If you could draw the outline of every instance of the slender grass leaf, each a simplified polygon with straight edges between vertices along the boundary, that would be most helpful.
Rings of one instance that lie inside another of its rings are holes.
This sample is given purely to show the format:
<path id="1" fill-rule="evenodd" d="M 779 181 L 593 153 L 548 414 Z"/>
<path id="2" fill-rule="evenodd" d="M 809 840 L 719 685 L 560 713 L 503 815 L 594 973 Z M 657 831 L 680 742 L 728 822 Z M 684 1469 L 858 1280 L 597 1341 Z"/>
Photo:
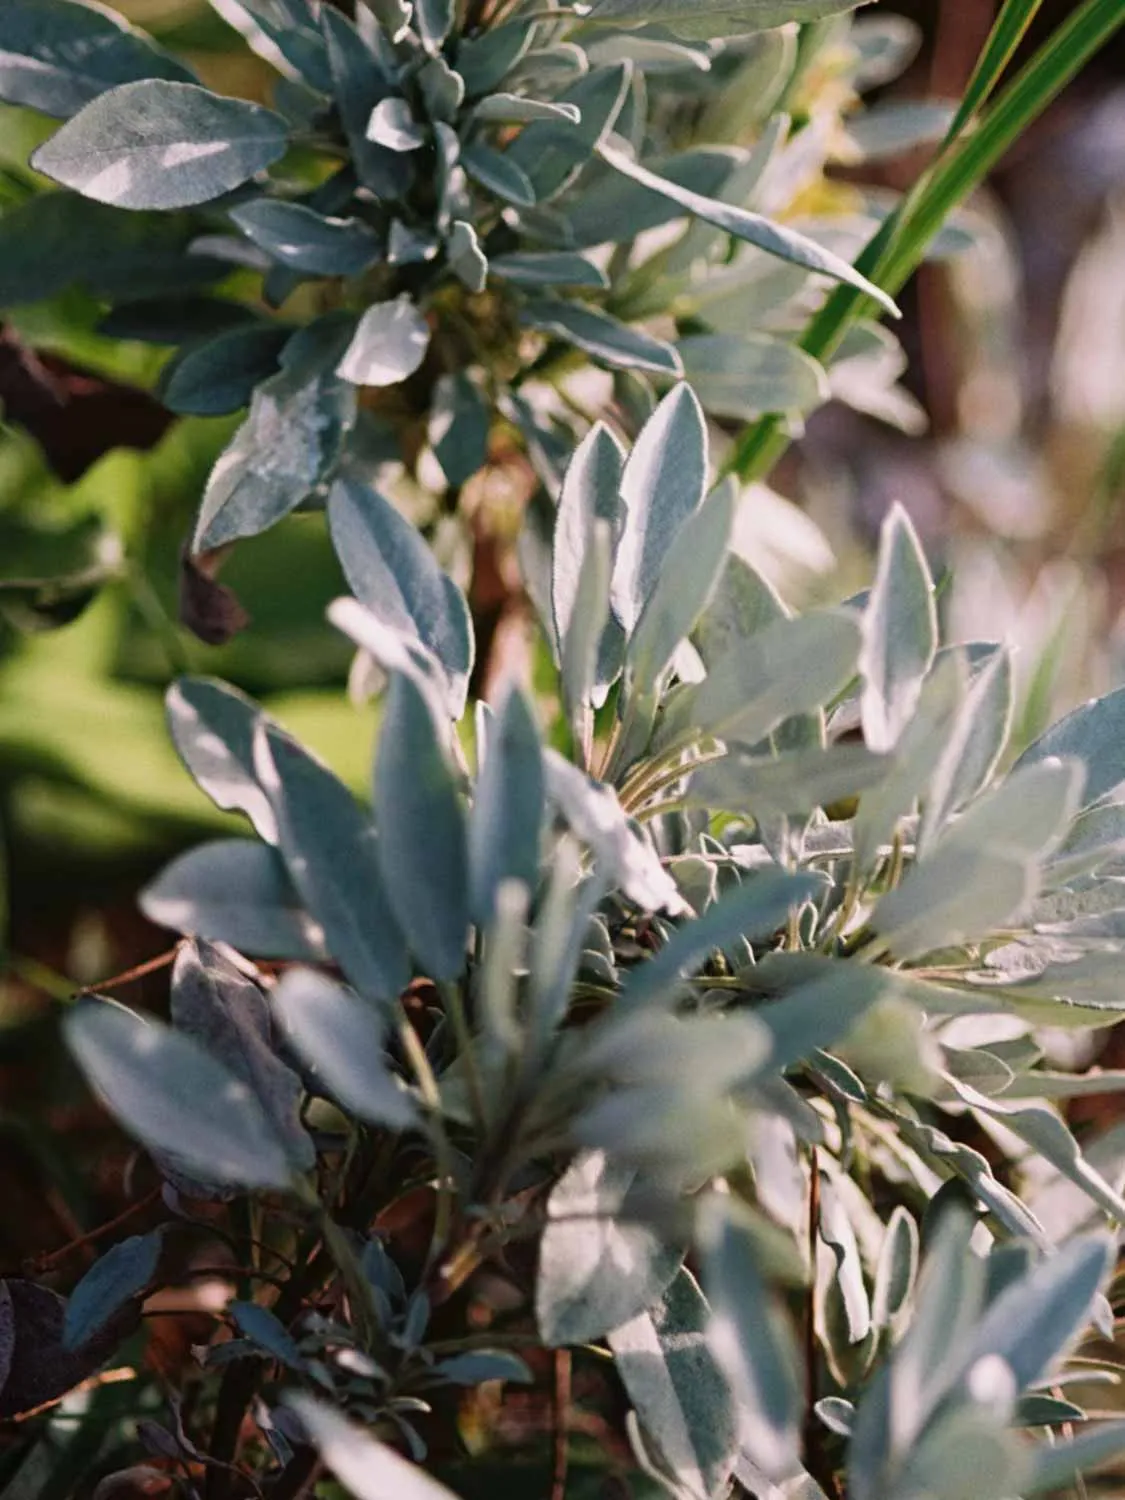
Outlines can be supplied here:
<path id="1" fill-rule="evenodd" d="M 530 300 L 520 309 L 520 320 L 524 325 L 572 344 L 590 356 L 594 361 L 610 367 L 675 377 L 683 373 L 678 353 L 673 346 L 588 305 L 556 298 L 539 297 Z"/>
<path id="2" fill-rule="evenodd" d="M 402 1458 L 392 1449 L 368 1434 L 365 1430 L 337 1413 L 332 1406 L 303 1394 L 289 1394 L 284 1403 L 296 1414 L 326 1467 L 357 1500 L 458 1500 L 454 1493 L 422 1469 Z"/>
<path id="3" fill-rule="evenodd" d="M 72 116 L 100 94 L 119 85 L 156 78 L 191 83 L 196 75 L 108 7 L 77 3 L 73 0 L 5 0 L 3 15 L 4 36 L 0 59 L 0 98 L 11 104 L 26 106 L 61 120 Z"/>
<path id="4" fill-rule="evenodd" d="M 465 703 L 473 660 L 472 626 L 463 592 L 439 567 L 429 546 L 414 526 L 373 487 L 346 472 L 333 483 L 328 496 L 328 516 L 333 541 L 347 579 L 357 598 L 374 616 L 402 635 L 414 637 L 442 665 L 448 679 L 452 715 L 459 718 Z"/>
<path id="5" fill-rule="evenodd" d="M 150 921 L 188 936 L 229 944 L 234 950 L 261 958 L 314 962 L 327 960 L 322 931 L 304 909 L 277 850 L 247 838 L 207 841 L 177 857 L 140 893 L 139 907 Z"/>
<path id="6" fill-rule="evenodd" d="M 263 724 L 255 733 L 254 768 L 276 817 L 281 852 L 294 885 L 324 933 L 328 948 L 362 996 L 389 1002 L 403 990 L 411 976 L 406 947 L 384 887 L 375 827 L 344 785 L 319 762 L 282 733 Z"/>
<path id="7" fill-rule="evenodd" d="M 738 1415 L 727 1382 L 709 1347 L 708 1334 L 711 1312 L 692 1275 L 682 1268 L 668 1287 L 658 1305 L 610 1333 L 608 1339 L 621 1379 L 646 1433 L 675 1479 L 689 1494 L 715 1500 L 726 1493 L 739 1451 Z"/>
<path id="8" fill-rule="evenodd" d="M 932 581 L 918 538 L 906 512 L 896 503 L 883 525 L 877 575 L 863 619 L 864 642 L 859 664 L 864 686 L 861 701 L 864 737 L 869 748 L 879 753 L 893 749 L 915 712 L 925 678 L 934 660 L 938 636 Z"/>
<path id="9" fill-rule="evenodd" d="M 154 1280 L 163 1244 L 163 1231 L 158 1229 L 143 1235 L 131 1237 L 117 1243 L 99 1257 L 74 1288 L 67 1302 L 62 1333 L 63 1347 L 73 1350 L 79 1348 L 104 1329 L 127 1304 L 140 1296 Z"/>
<path id="10" fill-rule="evenodd" d="M 311 970 L 293 970 L 284 976 L 271 1000 L 286 1035 L 300 1056 L 314 1071 L 328 1093 L 353 1114 L 372 1124 L 399 1130 L 409 1129 L 419 1121 L 415 1102 L 390 1071 L 384 1045 L 387 1026 L 387 1016 L 335 982 Z"/>
<path id="11" fill-rule="evenodd" d="M 213 1181 L 241 1188 L 288 1188 L 295 1168 L 250 1089 L 211 1056 L 196 1041 L 158 1022 L 147 1022 L 125 1008 L 106 1002 L 84 1003 L 70 1013 L 64 1024 L 66 1040 L 87 1079 L 108 1110 L 144 1145 Z"/>
<path id="12" fill-rule="evenodd" d="M 604 143 L 598 147 L 599 155 L 614 169 L 642 186 L 664 195 L 686 212 L 770 254 L 817 274 L 825 275 L 861 290 L 894 316 L 898 316 L 898 310 L 891 298 L 844 261 L 801 234 L 764 217 L 682 187 L 652 172 L 633 159 L 615 138 L 615 144 Z"/>
<path id="13" fill-rule="evenodd" d="M 194 84 L 155 79 L 124 84 L 96 97 L 33 154 L 34 169 L 94 200 L 129 209 L 172 209 L 206 202 L 234 189 L 277 160 L 286 149 L 288 126 L 282 117 L 259 105 L 223 97 Z"/>
<path id="14" fill-rule="evenodd" d="M 456 780 L 437 737 L 431 709 L 413 679 L 398 674 L 392 684 L 385 707 L 375 768 L 375 802 L 380 826 L 379 859 L 388 898 L 415 956 L 435 980 L 454 980 L 464 968 L 466 935 L 470 918 L 468 854 L 466 825 Z"/>
<path id="15" fill-rule="evenodd" d="M 645 1312 L 662 1296 L 683 1262 L 683 1249 L 667 1243 L 629 1205 L 644 1195 L 635 1170 L 616 1162 L 600 1150 L 580 1153 L 553 1189 L 547 1203 L 547 1223 L 541 1239 L 536 1294 L 536 1316 L 541 1337 L 550 1348 L 596 1340 Z"/>

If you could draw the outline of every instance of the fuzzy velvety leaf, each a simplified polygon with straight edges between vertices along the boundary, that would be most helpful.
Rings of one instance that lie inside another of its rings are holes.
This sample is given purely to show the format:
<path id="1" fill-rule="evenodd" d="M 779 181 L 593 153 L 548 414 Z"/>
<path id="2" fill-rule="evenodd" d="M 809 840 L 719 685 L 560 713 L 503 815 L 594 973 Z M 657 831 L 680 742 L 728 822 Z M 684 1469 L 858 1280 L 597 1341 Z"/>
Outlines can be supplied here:
<path id="1" fill-rule="evenodd" d="M 472 113 L 475 120 L 482 123 L 518 123 L 548 121 L 557 122 L 565 126 L 572 126 L 578 123 L 579 112 L 572 106 L 533 99 L 525 96 L 500 92 L 489 95 L 476 106 Z"/>
<path id="2" fill-rule="evenodd" d="M 886 310 L 897 316 L 898 312 L 893 300 L 844 261 L 804 235 L 757 214 L 704 196 L 663 179 L 635 161 L 621 142 L 600 145 L 599 153 L 615 170 L 643 186 L 662 193 L 688 213 L 781 259 L 855 287 L 874 299 Z"/>
<path id="3" fill-rule="evenodd" d="M 331 74 L 324 40 L 317 26 L 317 15 L 312 0 L 209 0 L 222 17 L 245 37 L 253 50 L 288 73 L 295 72 L 313 89 L 326 94 L 331 88 Z"/>
<path id="4" fill-rule="evenodd" d="M 185 547 L 181 555 L 180 566 L 178 613 L 180 622 L 200 640 L 211 646 L 223 646 L 248 626 L 250 618 L 235 592 L 215 577 L 222 554 L 213 554 L 200 558 L 192 557 Z"/>
<path id="5" fill-rule="evenodd" d="M 446 255 L 450 269 L 473 294 L 483 292 L 487 283 L 489 263 L 482 249 L 476 230 L 468 221 L 458 219 L 452 223 L 445 241 Z"/>
<path id="6" fill-rule="evenodd" d="M 379 857 L 388 898 L 414 954 L 432 977 L 442 981 L 455 979 L 464 967 L 466 934 L 469 921 L 469 882 L 466 822 L 455 777 L 437 734 L 430 707 L 421 690 L 409 676 L 397 675 L 390 689 L 384 712 L 375 769 L 375 801 L 380 830 Z"/>
<path id="7" fill-rule="evenodd" d="M 675 35 L 707 41 L 727 35 L 738 35 L 775 28 L 792 21 L 809 22 L 855 9 L 869 0 L 595 0 L 588 17 L 589 23 L 616 26 L 657 25 L 668 29 Z"/>
<path id="8" fill-rule="evenodd" d="M 207 552 L 239 538 L 256 535 L 289 514 L 325 480 L 356 417 L 356 394 L 349 382 L 333 371 L 354 324 L 347 314 L 325 316 L 291 337 L 281 356 L 282 369 L 255 389 L 247 418 L 213 468 L 206 487 L 192 544 L 194 553 Z"/>
<path id="9" fill-rule="evenodd" d="M 250 1088 L 190 1038 L 156 1021 L 148 1022 L 117 1004 L 97 1001 L 80 1004 L 64 1022 L 67 1043 L 91 1085 L 109 1111 L 146 1147 L 174 1158 L 185 1170 L 197 1172 L 208 1180 L 239 1188 L 287 1188 L 295 1168 Z"/>
<path id="10" fill-rule="evenodd" d="M 666 396 L 639 435 L 624 468 L 619 492 L 625 509 L 623 530 L 617 550 L 612 593 L 614 613 L 629 635 L 634 629 L 666 566 L 675 535 L 702 502 L 706 486 L 708 458 L 707 434 L 703 413 L 691 389 L 681 384 Z"/>
<path id="11" fill-rule="evenodd" d="M 589 764 L 593 730 L 592 709 L 603 703 L 610 683 L 620 669 L 622 632 L 609 613 L 613 562 L 609 522 L 595 518 L 582 555 L 569 624 L 559 643 L 561 686 L 567 718 L 585 764 Z"/>
<path id="12" fill-rule="evenodd" d="M 520 310 L 520 319 L 524 325 L 572 344 L 590 356 L 594 361 L 612 367 L 675 377 L 682 374 L 682 364 L 674 346 L 586 304 L 555 298 L 540 297 L 529 300 Z"/>
<path id="13" fill-rule="evenodd" d="M 292 881 L 324 933 L 327 947 L 362 996 L 387 1002 L 399 994 L 409 980 L 410 970 L 405 945 L 383 887 L 374 824 L 344 785 L 323 765 L 277 729 L 262 724 L 255 735 L 254 770 L 270 801 L 277 824 L 281 851 Z"/>
<path id="14" fill-rule="evenodd" d="M 183 934 L 228 944 L 236 950 L 260 958 L 313 962 L 327 960 L 322 932 L 305 911 L 277 851 L 251 839 L 227 839 L 205 842 L 177 857 L 142 891 L 138 903 L 149 921 Z"/>
<path id="15" fill-rule="evenodd" d="M 716 1361 L 706 1338 L 711 1312 L 690 1272 L 682 1268 L 668 1287 L 659 1304 L 612 1332 L 608 1338 L 620 1376 L 649 1440 L 685 1492 L 712 1500 L 725 1495 L 739 1450 L 739 1417 L 726 1379 Z"/>
<path id="16" fill-rule="evenodd" d="M 465 81 L 468 98 L 474 98 L 493 92 L 515 66 L 530 46 L 535 30 L 534 23 L 517 20 L 500 26 L 492 26 L 479 35 L 462 39 L 456 54 L 456 67 Z"/>
<path id="17" fill-rule="evenodd" d="M 812 813 L 817 807 L 827 807 L 840 800 L 862 794 L 881 783 L 893 766 L 892 757 L 874 755 L 863 745 L 847 743 L 820 748 L 792 750 L 777 756 L 763 756 L 732 749 L 719 759 L 704 764 L 690 779 L 684 801 L 689 806 L 762 818 Z"/>
<path id="18" fill-rule="evenodd" d="M 231 209 L 230 217 L 252 243 L 265 251 L 278 263 L 292 269 L 327 276 L 356 276 L 378 259 L 381 249 L 379 237 L 369 225 L 357 218 L 340 218 L 320 214 L 306 204 L 261 198 Z"/>
<path id="19" fill-rule="evenodd" d="M 599 1150 L 580 1154 L 552 1190 L 547 1207 L 548 1221 L 541 1240 L 536 1295 L 536 1313 L 540 1334 L 548 1347 L 584 1343 L 600 1338 L 651 1308 L 677 1273 L 683 1259 L 683 1250 L 670 1245 L 629 1209 L 628 1199 L 637 1182 L 637 1172 L 612 1160 Z"/>
<path id="20" fill-rule="evenodd" d="M 948 823 L 951 816 L 984 788 L 995 770 L 1006 743 L 1013 711 L 1012 659 L 1009 651 L 999 646 L 977 671 L 953 724 L 927 793 L 916 846 L 922 855 Z"/>
<path id="21" fill-rule="evenodd" d="M 0 53 L 0 99 L 12 104 L 29 106 L 55 118 L 69 118 L 100 94 L 115 86 L 154 78 L 191 83 L 194 73 L 107 7 L 81 4 L 73 0 L 5 0 L 3 11 L 3 41 Z"/>
<path id="22" fill-rule="evenodd" d="M 170 209 L 206 202 L 234 189 L 278 159 L 287 147 L 288 128 L 283 118 L 259 105 L 220 96 L 194 84 L 153 80 L 126 84 L 98 96 L 33 154 L 33 164 L 38 171 L 94 200 L 129 209 Z"/>
<path id="23" fill-rule="evenodd" d="M 630 238 L 685 216 L 687 210 L 661 193 L 609 170 L 575 189 L 566 200 L 567 223 L 575 245 L 582 248 Z M 659 158 L 647 164 L 657 177 L 708 197 L 718 196 L 745 158 L 731 147 L 695 147 L 669 158 Z"/>
<path id="24" fill-rule="evenodd" d="M 362 1428 L 339 1415 L 333 1407 L 305 1395 L 293 1394 L 286 1397 L 286 1405 L 296 1414 L 326 1467 L 357 1500 L 458 1500 L 454 1494 L 422 1469 L 402 1458 L 391 1448 L 371 1436 Z"/>
<path id="25" fill-rule="evenodd" d="M 609 428 L 597 422 L 576 448 L 565 473 L 557 508 L 552 553 L 551 599 L 556 637 L 560 644 L 566 641 L 577 609 L 584 562 L 590 554 L 594 523 L 601 519 L 609 528 L 610 566 L 625 515 L 619 496 L 625 453 Z M 615 621 L 608 628 L 615 638 L 603 648 L 602 671 L 596 672 L 591 684 L 594 704 L 599 707 L 620 667 L 622 641 L 620 627 Z"/>
<path id="26" fill-rule="evenodd" d="M 293 970 L 283 978 L 273 997 L 273 1004 L 293 1045 L 320 1080 L 327 1092 L 349 1111 L 367 1122 L 400 1130 L 407 1129 L 417 1122 L 418 1112 L 413 1100 L 392 1075 L 385 1052 L 386 1016 L 337 983 L 311 970 Z"/>
<path id="27" fill-rule="evenodd" d="M 141 1236 L 133 1236 L 115 1244 L 99 1258 L 73 1289 L 66 1306 L 62 1334 L 63 1346 L 70 1351 L 80 1348 L 105 1329 L 127 1305 L 139 1297 L 151 1283 L 155 1275 L 163 1243 L 163 1232 L 158 1229 Z"/>
<path id="28" fill-rule="evenodd" d="M 677 346 L 687 378 L 705 409 L 714 415 L 748 421 L 768 412 L 809 412 L 829 399 L 828 380 L 821 366 L 792 343 L 758 334 L 714 334 L 693 335 L 679 341 Z"/>
<path id="29" fill-rule="evenodd" d="M 506 153 L 497 151 L 480 143 L 472 143 L 464 147 L 461 158 L 465 171 L 478 183 L 505 201 L 519 207 L 530 207 L 536 202 L 535 189 L 527 175 Z"/>
<path id="30" fill-rule="evenodd" d="M 1111 1421 L 1086 1430 L 1071 1438 L 1038 1444 L 1035 1448 L 1031 1476 L 1024 1479 L 1021 1489 L 1025 1496 L 1050 1494 L 1070 1488 L 1081 1476 L 1090 1476 L 1095 1470 L 1125 1453 L 1125 1421 Z"/>
<path id="31" fill-rule="evenodd" d="M 137 1325 L 136 1309 L 128 1307 L 85 1346 L 72 1351 L 62 1342 L 66 1301 L 54 1291 L 23 1279 L 11 1278 L 0 1282 L 0 1419 L 10 1419 L 55 1401 L 93 1374 Z"/>
<path id="32" fill-rule="evenodd" d="M 410 186 L 413 170 L 407 158 L 368 139 L 366 129 L 373 111 L 382 100 L 392 92 L 393 82 L 352 22 L 337 7 L 326 5 L 321 7 L 320 22 L 325 41 L 332 79 L 332 89 L 355 167 L 362 182 L 381 199 L 398 200 Z"/>
<path id="33" fill-rule="evenodd" d="M 880 543 L 878 571 L 863 618 L 864 641 L 859 667 L 863 678 L 862 717 L 865 742 L 878 753 L 892 749 L 915 712 L 923 684 L 936 652 L 938 632 L 932 579 L 919 541 L 907 513 L 895 504 L 884 523 Z"/>
<path id="34" fill-rule="evenodd" d="M 545 805 L 544 776 L 539 732 L 532 708 L 519 688 L 509 685 L 489 731 L 477 783 L 469 827 L 469 859 L 473 918 L 482 927 L 492 920 L 500 885 L 507 880 L 517 880 L 533 891 L 539 876 L 540 837 Z"/>
<path id="35" fill-rule="evenodd" d="M 437 54 L 453 26 L 455 5 L 453 0 L 414 0 L 414 10 L 413 21 L 427 51 Z"/>
<path id="36" fill-rule="evenodd" d="M 1087 703 L 1056 723 L 1019 758 L 1017 768 L 1053 757 L 1077 757 L 1086 767 L 1083 805 L 1088 807 L 1121 785 L 1125 778 L 1125 688 Z"/>
<path id="37" fill-rule="evenodd" d="M 273 1358 L 293 1369 L 302 1370 L 305 1364 L 296 1341 L 273 1312 L 253 1302 L 236 1301 L 229 1304 L 228 1311 L 233 1318 L 240 1333 Z"/>
<path id="38" fill-rule="evenodd" d="M 524 1361 L 508 1351 L 479 1350 L 458 1355 L 440 1361 L 435 1367 L 435 1372 L 454 1384 L 470 1386 L 492 1381 L 501 1381 L 520 1384 L 532 1384 L 534 1378 Z"/>
<path id="39" fill-rule="evenodd" d="M 180 948 L 172 973 L 171 1020 L 179 1032 L 194 1039 L 254 1094 L 277 1139 L 284 1143 L 290 1161 L 302 1170 L 310 1170 L 316 1161 L 312 1141 L 300 1121 L 302 1090 L 298 1076 L 278 1057 L 267 1002 L 261 990 L 215 948 L 194 940 Z"/>
<path id="40" fill-rule="evenodd" d="M 277 842 L 277 824 L 268 799 L 258 783 L 253 763 L 253 738 L 256 725 L 267 717 L 257 704 L 236 689 L 215 679 L 185 677 L 172 684 L 166 696 L 167 725 L 179 756 L 192 777 L 221 810 L 239 810 L 247 815 L 262 839 L 272 844 Z"/>
<path id="41" fill-rule="evenodd" d="M 420 149 L 426 143 L 427 133 L 415 118 L 407 100 L 397 96 L 389 96 L 378 104 L 373 111 L 367 127 L 367 138 L 392 151 L 406 152 Z"/>
<path id="42" fill-rule="evenodd" d="M 594 69 L 571 86 L 561 97 L 558 104 L 575 112 L 575 123 L 570 125 L 551 119 L 530 123 L 508 150 L 509 157 L 532 179 L 538 201 L 545 201 L 560 191 L 576 173 L 592 159 L 595 149 L 613 126 L 624 104 L 631 74 L 626 65 Z"/>
<path id="43" fill-rule="evenodd" d="M 332 486 L 328 500 L 328 516 L 335 549 L 354 594 L 374 616 L 403 635 L 415 637 L 441 664 L 448 678 L 452 716 L 459 717 L 464 707 L 473 660 L 472 627 L 467 604 L 459 587 L 440 569 L 429 546 L 411 522 L 369 485 L 345 472 Z"/>
<path id="44" fill-rule="evenodd" d="M 726 1371 L 737 1397 L 743 1449 L 757 1467 L 773 1478 L 782 1479 L 791 1474 L 800 1456 L 800 1417 L 802 1404 L 792 1335 L 779 1308 L 773 1302 L 757 1261 L 753 1237 L 733 1201 L 713 1196 L 704 1202 L 700 1235 L 703 1248 L 703 1279 L 712 1311 L 707 1338 L 718 1361 Z"/>
<path id="45" fill-rule="evenodd" d="M 217 416 L 236 412 L 248 405 L 257 386 L 276 373 L 280 355 L 293 330 L 288 327 L 258 323 L 231 329 L 216 336 L 185 345 L 163 369 L 157 388 L 160 399 L 170 410 L 183 415 Z"/>
<path id="46" fill-rule="evenodd" d="M 441 376 L 435 383 L 429 421 L 428 438 L 450 486 L 460 487 L 484 466 L 488 458 L 488 446 L 491 424 L 491 410 L 476 383 L 466 371 Z"/>
<path id="47" fill-rule="evenodd" d="M 539 286 L 580 286 L 604 289 L 609 286 L 606 275 L 598 266 L 584 256 L 575 252 L 515 252 L 491 258 L 490 269 L 493 274 L 518 285 Z"/>
<path id="48" fill-rule="evenodd" d="M 872 1307 L 873 1322 L 878 1329 L 890 1328 L 909 1302 L 917 1275 L 919 1252 L 919 1236 L 915 1221 L 904 1207 L 898 1205 L 887 1225 L 876 1271 Z"/>
<path id="49" fill-rule="evenodd" d="M 430 339 L 429 325 L 409 297 L 405 294 L 394 300 L 373 304 L 367 308 L 338 367 L 338 375 L 355 385 L 381 387 L 398 384 L 416 371 L 424 360 Z"/>

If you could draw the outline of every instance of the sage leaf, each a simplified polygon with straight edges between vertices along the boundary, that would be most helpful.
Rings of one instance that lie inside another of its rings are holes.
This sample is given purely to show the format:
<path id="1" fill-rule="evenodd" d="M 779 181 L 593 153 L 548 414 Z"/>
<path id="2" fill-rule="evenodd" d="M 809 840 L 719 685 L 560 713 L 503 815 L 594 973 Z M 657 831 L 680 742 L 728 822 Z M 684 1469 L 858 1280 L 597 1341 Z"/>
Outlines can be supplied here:
<path id="1" fill-rule="evenodd" d="M 430 343 L 429 325 L 408 296 L 404 294 L 395 300 L 373 304 L 367 308 L 337 369 L 340 377 L 356 385 L 379 387 L 395 385 L 406 379 L 420 367 Z"/>
<path id="2" fill-rule="evenodd" d="M 532 892 L 538 883 L 540 864 L 540 840 L 545 808 L 545 781 L 539 732 L 531 706 L 519 688 L 509 686 L 496 710 L 495 721 L 488 734 L 483 763 L 479 771 L 469 826 L 469 869 L 473 920 L 481 927 L 491 922 L 496 914 L 499 891 L 504 883 L 515 879 Z"/>
<path id="3" fill-rule="evenodd" d="M 932 581 L 918 538 L 906 512 L 896 503 L 883 525 L 877 574 L 863 618 L 863 645 L 859 664 L 864 686 L 861 702 L 864 737 L 869 748 L 879 753 L 892 749 L 912 717 L 937 648 L 937 620 Z"/>
<path id="4" fill-rule="evenodd" d="M 1054 757 L 1077 757 L 1087 769 L 1082 806 L 1090 807 L 1125 782 L 1125 689 L 1120 689 L 1103 697 L 1091 701 L 1060 720 L 1025 751 L 1016 763 L 1016 769 Z"/>
<path id="5" fill-rule="evenodd" d="M 674 346 L 586 304 L 555 298 L 538 297 L 530 300 L 520 309 L 520 319 L 524 325 L 572 344 L 598 362 L 613 368 L 643 371 L 659 375 L 676 377 L 682 374 L 682 364 Z"/>
<path id="6" fill-rule="evenodd" d="M 120 1241 L 99 1257 L 74 1288 L 67 1302 L 62 1332 L 63 1347 L 73 1350 L 81 1347 L 105 1328 L 127 1303 L 137 1298 L 149 1287 L 155 1276 L 163 1244 L 163 1232 L 159 1229 Z"/>
<path id="7" fill-rule="evenodd" d="M 123 84 L 96 97 L 33 154 L 34 169 L 93 200 L 129 209 L 170 209 L 208 202 L 237 187 L 277 160 L 287 148 L 287 126 L 282 117 L 259 105 L 220 96 L 196 84 L 154 79 Z"/>
<path id="8" fill-rule="evenodd" d="M 458 1500 L 452 1491 L 355 1424 L 337 1413 L 334 1407 L 303 1394 L 288 1394 L 284 1402 L 297 1416 L 325 1465 L 357 1500 Z"/>
<path id="9" fill-rule="evenodd" d="M 231 209 L 230 217 L 252 243 L 264 250 L 279 263 L 293 269 L 326 276 L 356 276 L 371 265 L 381 254 L 380 240 L 374 230 L 360 219 L 327 216 L 302 203 L 261 198 Z"/>
<path id="10" fill-rule="evenodd" d="M 184 677 L 169 687 L 165 702 L 167 724 L 176 750 L 193 779 L 221 810 L 244 812 L 261 838 L 271 844 L 277 844 L 277 827 L 270 801 L 258 783 L 253 761 L 253 740 L 257 725 L 267 717 L 257 704 L 236 689 L 215 679 Z"/>

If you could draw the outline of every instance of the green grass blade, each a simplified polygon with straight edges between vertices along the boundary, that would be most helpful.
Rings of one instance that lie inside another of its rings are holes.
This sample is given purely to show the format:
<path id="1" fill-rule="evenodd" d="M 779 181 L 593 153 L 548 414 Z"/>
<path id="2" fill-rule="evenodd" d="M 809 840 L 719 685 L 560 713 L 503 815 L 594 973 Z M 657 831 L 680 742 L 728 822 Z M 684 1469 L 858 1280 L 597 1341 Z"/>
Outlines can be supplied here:
<path id="1" fill-rule="evenodd" d="M 894 295 L 923 260 L 929 244 L 950 214 L 984 181 L 1014 143 L 1118 30 L 1125 26 L 1125 6 L 1121 0 L 1086 0 L 1043 46 L 1004 91 L 973 134 L 945 152 L 882 227 L 856 261 L 856 270 Z M 800 347 L 820 361 L 830 358 L 857 317 L 870 315 L 872 305 L 866 297 L 844 288 L 831 295 L 808 327 Z M 765 476 L 789 444 L 783 417 L 767 416 L 746 430 L 736 446 L 727 468 L 748 479 Z"/>
<path id="2" fill-rule="evenodd" d="M 984 106 L 990 98 L 1042 5 L 1043 0 L 1006 0 L 977 63 L 949 132 L 948 140 L 954 140 Z"/>

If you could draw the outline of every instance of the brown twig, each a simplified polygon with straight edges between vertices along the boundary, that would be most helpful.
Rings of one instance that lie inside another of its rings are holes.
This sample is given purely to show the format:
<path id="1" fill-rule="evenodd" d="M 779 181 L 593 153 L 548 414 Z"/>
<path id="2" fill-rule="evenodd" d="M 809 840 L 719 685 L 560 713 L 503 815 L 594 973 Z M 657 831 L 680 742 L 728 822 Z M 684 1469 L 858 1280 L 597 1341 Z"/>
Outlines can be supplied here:
<path id="1" fill-rule="evenodd" d="M 554 1356 L 554 1438 L 553 1475 L 550 1500 L 565 1500 L 568 1472 L 570 1409 L 572 1390 L 572 1357 L 569 1350 L 559 1349 Z"/>
<path id="2" fill-rule="evenodd" d="M 84 1249 L 122 1226 L 146 1209 L 161 1196 L 158 1187 L 108 1221 L 76 1238 L 52 1252 L 41 1255 L 26 1264 L 34 1274 L 43 1274 L 78 1250 Z"/>
<path id="3" fill-rule="evenodd" d="M 178 944 L 171 949 L 153 958 L 113 976 L 91 985 L 81 987 L 75 993 L 80 996 L 98 993 L 132 983 L 171 965 L 175 961 L 180 945 Z"/>

